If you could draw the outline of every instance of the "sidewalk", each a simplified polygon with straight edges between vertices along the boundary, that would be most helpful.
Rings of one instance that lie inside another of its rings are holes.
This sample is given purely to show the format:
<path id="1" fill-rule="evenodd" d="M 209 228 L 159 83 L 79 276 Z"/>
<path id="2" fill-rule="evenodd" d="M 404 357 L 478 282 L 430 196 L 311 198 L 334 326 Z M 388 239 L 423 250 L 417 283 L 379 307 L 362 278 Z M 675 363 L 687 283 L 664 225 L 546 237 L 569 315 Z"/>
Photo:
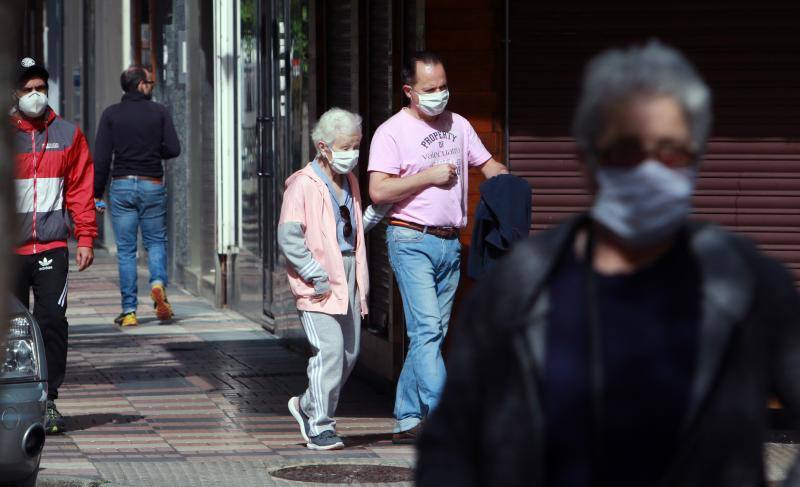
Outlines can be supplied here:
<path id="1" fill-rule="evenodd" d="M 304 391 L 306 358 L 285 348 L 258 325 L 233 312 L 215 309 L 203 300 L 171 287 L 169 296 L 178 320 L 174 324 L 160 325 L 152 311 L 146 279 L 140 279 L 139 327 L 122 330 L 111 323 L 120 310 L 115 259 L 98 249 L 95 263 L 87 272 L 70 274 L 69 305 L 70 336 L 67 376 L 56 405 L 66 417 L 68 432 L 62 436 L 48 437 L 42 458 L 40 480 L 64 476 L 108 482 L 102 485 L 139 486 L 202 486 L 311 485 L 272 479 L 268 471 L 287 465 L 346 462 L 408 466 L 413 465 L 414 448 L 390 444 L 393 398 L 379 392 L 355 377 L 346 385 L 338 413 L 338 429 L 348 448 L 334 452 L 314 452 L 305 448 L 296 423 L 285 408 L 288 398 Z"/>

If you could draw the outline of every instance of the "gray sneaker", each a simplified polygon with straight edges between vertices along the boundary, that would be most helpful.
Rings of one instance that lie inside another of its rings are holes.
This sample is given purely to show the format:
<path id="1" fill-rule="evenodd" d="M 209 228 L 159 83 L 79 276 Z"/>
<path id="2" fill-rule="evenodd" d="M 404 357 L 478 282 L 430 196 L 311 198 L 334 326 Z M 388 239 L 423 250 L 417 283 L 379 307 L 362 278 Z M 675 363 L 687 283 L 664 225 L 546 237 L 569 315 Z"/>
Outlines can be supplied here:
<path id="1" fill-rule="evenodd" d="M 288 409 L 299 425 L 303 439 L 308 443 L 310 442 L 308 434 L 310 430 L 309 419 L 307 415 L 301 410 L 299 397 L 291 397 L 288 403 Z"/>
<path id="2" fill-rule="evenodd" d="M 344 448 L 344 444 L 341 438 L 332 431 L 330 430 L 326 430 L 316 436 L 312 436 L 307 444 L 307 448 L 314 450 L 335 450 Z"/>

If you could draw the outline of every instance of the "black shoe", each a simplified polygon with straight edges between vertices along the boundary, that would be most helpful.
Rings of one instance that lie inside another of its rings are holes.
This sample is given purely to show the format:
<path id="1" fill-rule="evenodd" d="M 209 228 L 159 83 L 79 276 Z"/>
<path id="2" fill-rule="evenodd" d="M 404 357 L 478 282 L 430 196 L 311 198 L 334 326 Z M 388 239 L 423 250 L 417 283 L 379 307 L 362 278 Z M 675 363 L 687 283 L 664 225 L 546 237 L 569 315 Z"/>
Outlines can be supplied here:
<path id="1" fill-rule="evenodd" d="M 422 432 L 423 423 L 421 422 L 412 428 L 402 432 L 392 434 L 392 444 L 415 444 L 418 440 Z"/>
<path id="2" fill-rule="evenodd" d="M 56 408 L 53 400 L 48 400 L 47 403 L 46 419 L 45 430 L 47 435 L 55 435 L 62 434 L 65 430 L 65 422 L 63 417 L 60 412 Z"/>

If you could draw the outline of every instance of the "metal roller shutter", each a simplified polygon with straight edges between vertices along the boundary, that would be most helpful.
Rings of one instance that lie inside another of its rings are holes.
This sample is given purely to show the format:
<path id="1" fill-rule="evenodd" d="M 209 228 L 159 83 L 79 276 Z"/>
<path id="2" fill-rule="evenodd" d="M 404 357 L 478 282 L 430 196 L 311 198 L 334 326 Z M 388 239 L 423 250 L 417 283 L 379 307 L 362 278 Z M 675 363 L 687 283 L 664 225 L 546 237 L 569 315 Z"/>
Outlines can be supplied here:
<path id="1" fill-rule="evenodd" d="M 362 75 L 366 77 L 361 93 L 364 119 L 364 138 L 361 143 L 361 177 L 364 200 L 368 201 L 369 176 L 366 171 L 369 158 L 369 145 L 378 126 L 395 113 L 395 95 L 397 74 L 394 65 L 393 53 L 397 39 L 394 30 L 399 8 L 393 0 L 374 0 L 362 4 L 362 16 L 363 41 L 361 45 Z M 369 313 L 361 338 L 363 346 L 360 360 L 384 379 L 391 381 L 397 377 L 404 358 L 403 338 L 404 334 L 402 314 L 398 316 L 400 307 L 386 243 L 386 225 L 382 222 L 367 235 L 369 267 L 370 272 Z"/>
<path id="2" fill-rule="evenodd" d="M 800 4 L 762 2 L 745 8 L 722 2 L 695 2 L 690 5 L 637 6 L 635 11 L 620 6 L 590 3 L 549 4 L 510 0 L 509 152 L 512 171 L 528 179 L 533 189 L 533 230 L 545 228 L 586 207 L 589 200 L 570 136 L 570 126 L 583 66 L 592 55 L 605 47 L 622 46 L 656 37 L 683 50 L 710 84 L 714 95 L 715 129 L 702 170 L 695 200 L 696 215 L 750 236 L 766 251 L 788 264 L 800 282 L 800 94 L 800 36 L 796 35 L 800 19 Z"/>
<path id="3" fill-rule="evenodd" d="M 324 34 L 325 49 L 324 56 L 325 65 L 324 76 L 324 105 L 320 107 L 319 116 L 329 108 L 336 107 L 358 112 L 358 29 L 357 2 L 350 0 L 326 0 L 323 4 Z"/>
<path id="4" fill-rule="evenodd" d="M 393 101 L 395 88 L 392 53 L 393 43 L 392 32 L 393 23 L 392 14 L 393 6 L 391 0 L 374 0 L 367 5 L 368 41 L 365 46 L 369 81 L 366 87 L 368 99 L 365 124 L 365 136 L 361 151 L 364 156 L 361 160 L 368 161 L 369 153 L 368 143 L 378 126 L 394 114 L 395 109 Z M 369 233 L 370 294 L 369 299 L 370 311 L 368 327 L 371 332 L 389 338 L 389 327 L 393 313 L 394 280 L 388 259 L 387 245 L 385 241 L 385 225 L 381 224 Z M 368 175 L 365 167 L 361 167 L 364 194 L 368 194 Z"/>

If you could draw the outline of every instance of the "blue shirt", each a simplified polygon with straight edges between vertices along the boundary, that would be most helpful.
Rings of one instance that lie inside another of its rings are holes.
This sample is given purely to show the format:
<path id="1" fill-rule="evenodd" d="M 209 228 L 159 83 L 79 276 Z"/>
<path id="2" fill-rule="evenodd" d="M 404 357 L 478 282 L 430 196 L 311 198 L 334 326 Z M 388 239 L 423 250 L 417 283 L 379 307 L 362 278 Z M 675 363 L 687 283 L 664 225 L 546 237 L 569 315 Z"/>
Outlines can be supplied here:
<path id="1" fill-rule="evenodd" d="M 345 174 L 342 179 L 342 196 L 341 201 L 336 198 L 336 192 L 332 182 L 321 168 L 315 159 L 312 163 L 312 167 L 315 172 L 327 186 L 333 207 L 337 228 L 337 236 L 340 248 L 342 252 L 353 252 L 355 248 L 356 227 L 354 205 L 348 179 Z M 341 216 L 340 207 L 345 205 L 349 211 L 352 230 L 349 237 L 344 237 L 344 221 Z"/>
<path id="2" fill-rule="evenodd" d="M 654 263 L 630 275 L 593 275 L 602 340 L 604 383 L 605 485 L 624 486 L 656 485 L 674 454 L 681 424 L 687 408 L 694 371 L 700 319 L 700 273 L 684 237 Z M 547 485 L 557 487 L 591 486 L 592 456 L 592 412 L 588 304 L 586 293 L 587 264 L 569 251 L 558 266 L 550 285 L 551 303 L 548 322 L 543 390 L 547 451 Z"/>

